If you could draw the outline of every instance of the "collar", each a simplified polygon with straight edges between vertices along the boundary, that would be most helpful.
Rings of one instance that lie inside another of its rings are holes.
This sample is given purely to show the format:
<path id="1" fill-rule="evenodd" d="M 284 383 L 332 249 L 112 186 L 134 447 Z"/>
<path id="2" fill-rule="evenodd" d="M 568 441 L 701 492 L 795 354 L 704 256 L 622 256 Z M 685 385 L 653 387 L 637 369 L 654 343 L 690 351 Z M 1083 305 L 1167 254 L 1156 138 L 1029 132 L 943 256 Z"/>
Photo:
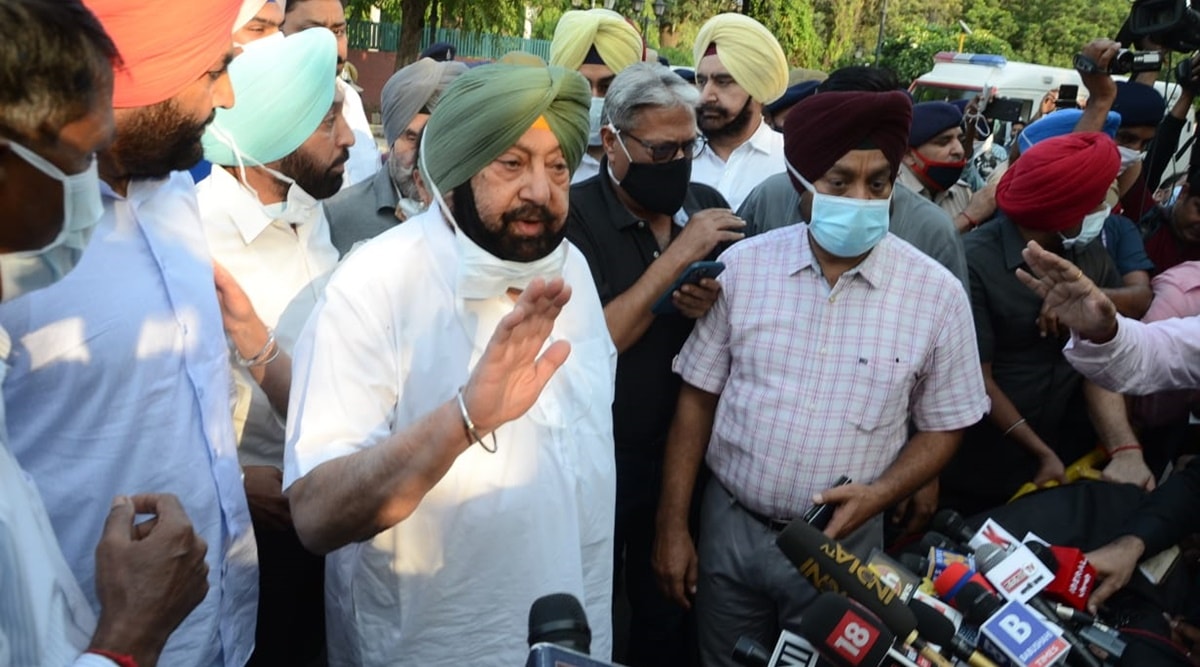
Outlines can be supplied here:
<path id="1" fill-rule="evenodd" d="M 772 154 L 775 150 L 775 145 L 782 142 L 783 135 L 772 129 L 760 116 L 759 119 L 759 126 L 744 145 L 748 145 L 756 152 L 768 155 Z"/>
<path id="2" fill-rule="evenodd" d="M 1021 253 L 1026 244 L 1016 225 L 1002 213 L 998 213 L 996 222 L 999 226 L 1000 240 L 1006 267 L 1010 273 L 1017 268 L 1022 267 L 1025 263 Z"/>
<path id="3" fill-rule="evenodd" d="M 386 162 L 376 173 L 372 180 L 371 185 L 375 199 L 375 208 L 377 212 L 385 209 L 389 212 L 394 212 L 400 202 Z"/>
<path id="4" fill-rule="evenodd" d="M 214 194 L 221 198 L 223 210 L 239 233 L 244 244 L 250 245 L 273 221 L 265 212 L 257 198 L 243 187 L 239 180 L 219 165 L 214 165 L 210 178 L 215 191 Z"/>
<path id="5" fill-rule="evenodd" d="M 882 286 L 890 272 L 890 257 L 891 233 L 889 232 L 868 254 L 859 264 L 846 271 L 842 276 L 860 275 L 872 288 Z M 793 259 L 788 269 L 790 275 L 795 275 L 807 269 L 811 269 L 819 276 L 823 275 L 818 261 L 812 251 L 806 222 L 799 222 L 789 227 L 796 229 L 798 233 L 792 235 L 789 241 L 790 247 L 784 249 L 785 254 Z"/>
<path id="6" fill-rule="evenodd" d="M 899 166 L 897 177 L 897 183 L 901 184 L 927 199 L 932 199 L 932 194 L 926 186 L 920 180 L 909 165 L 902 163 Z"/>

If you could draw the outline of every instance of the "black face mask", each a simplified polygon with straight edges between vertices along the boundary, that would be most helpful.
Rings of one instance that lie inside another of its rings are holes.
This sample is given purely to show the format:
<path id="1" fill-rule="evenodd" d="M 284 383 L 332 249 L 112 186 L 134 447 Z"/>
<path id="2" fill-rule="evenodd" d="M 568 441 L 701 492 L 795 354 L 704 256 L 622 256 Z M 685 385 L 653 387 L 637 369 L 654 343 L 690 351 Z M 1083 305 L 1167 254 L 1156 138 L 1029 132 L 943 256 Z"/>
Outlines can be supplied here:
<path id="1" fill-rule="evenodd" d="M 649 211 L 670 216 L 680 210 L 687 193 L 691 177 L 692 159 L 682 158 L 663 163 L 649 163 L 629 162 L 626 175 L 619 183 L 620 187 L 637 203 Z"/>

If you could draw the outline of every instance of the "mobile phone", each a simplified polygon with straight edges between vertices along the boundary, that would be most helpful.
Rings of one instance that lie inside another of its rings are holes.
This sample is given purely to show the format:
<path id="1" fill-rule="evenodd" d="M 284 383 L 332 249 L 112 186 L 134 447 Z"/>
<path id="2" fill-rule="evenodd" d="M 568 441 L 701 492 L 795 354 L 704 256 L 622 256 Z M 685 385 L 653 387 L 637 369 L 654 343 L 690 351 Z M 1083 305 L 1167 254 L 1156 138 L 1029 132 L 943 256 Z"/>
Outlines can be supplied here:
<path id="1" fill-rule="evenodd" d="M 675 282 L 656 300 L 652 307 L 652 312 L 657 315 L 670 314 L 675 314 L 679 312 L 673 302 L 672 295 L 684 285 L 698 283 L 705 278 L 714 278 L 721 274 L 725 267 L 722 262 L 714 261 L 697 261 L 688 266 Z"/>
<path id="2" fill-rule="evenodd" d="M 1078 86 L 1071 84 L 1062 84 L 1059 88 L 1058 97 L 1056 101 L 1056 108 L 1061 109 L 1079 109 L 1078 100 Z"/>
<path id="3" fill-rule="evenodd" d="M 827 503 L 823 503 L 810 508 L 802 517 L 805 522 L 820 530 L 824 530 L 833 514 L 836 507 Z M 833 487 L 841 486 L 851 483 L 851 479 L 843 474 L 834 482 Z"/>

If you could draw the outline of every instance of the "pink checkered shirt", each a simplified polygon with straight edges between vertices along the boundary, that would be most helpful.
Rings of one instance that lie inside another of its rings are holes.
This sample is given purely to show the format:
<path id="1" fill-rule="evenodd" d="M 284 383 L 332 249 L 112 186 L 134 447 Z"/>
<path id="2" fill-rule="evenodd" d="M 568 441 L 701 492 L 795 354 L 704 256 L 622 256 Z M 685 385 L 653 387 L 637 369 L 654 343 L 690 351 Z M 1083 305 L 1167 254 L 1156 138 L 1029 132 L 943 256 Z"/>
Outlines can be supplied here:
<path id="1" fill-rule="evenodd" d="M 800 223 L 742 241 L 723 254 L 722 292 L 710 312 L 700 320 L 673 365 L 685 382 L 720 397 L 706 460 L 720 482 L 747 508 L 772 517 L 790 518 L 802 515 L 814 493 L 826 489 L 843 473 L 857 482 L 871 483 L 889 466 L 908 439 L 909 418 L 920 431 L 958 430 L 978 422 L 988 410 L 969 302 L 960 282 L 945 268 L 890 233 L 860 265 L 845 273 L 831 291 L 810 250 L 806 224 Z"/>

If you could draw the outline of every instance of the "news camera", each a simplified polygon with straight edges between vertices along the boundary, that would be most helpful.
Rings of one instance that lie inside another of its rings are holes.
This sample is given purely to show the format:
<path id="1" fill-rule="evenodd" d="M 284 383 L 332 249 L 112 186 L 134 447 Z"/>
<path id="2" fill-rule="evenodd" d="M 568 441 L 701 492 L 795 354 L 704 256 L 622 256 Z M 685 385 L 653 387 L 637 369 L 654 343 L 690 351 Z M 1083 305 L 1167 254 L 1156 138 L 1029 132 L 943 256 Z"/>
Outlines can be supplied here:
<path id="1" fill-rule="evenodd" d="M 1188 52 L 1200 49 L 1200 12 L 1191 5 L 1197 0 L 1135 0 L 1125 27 L 1134 38 L 1146 37 L 1167 49 L 1179 52 Z"/>

